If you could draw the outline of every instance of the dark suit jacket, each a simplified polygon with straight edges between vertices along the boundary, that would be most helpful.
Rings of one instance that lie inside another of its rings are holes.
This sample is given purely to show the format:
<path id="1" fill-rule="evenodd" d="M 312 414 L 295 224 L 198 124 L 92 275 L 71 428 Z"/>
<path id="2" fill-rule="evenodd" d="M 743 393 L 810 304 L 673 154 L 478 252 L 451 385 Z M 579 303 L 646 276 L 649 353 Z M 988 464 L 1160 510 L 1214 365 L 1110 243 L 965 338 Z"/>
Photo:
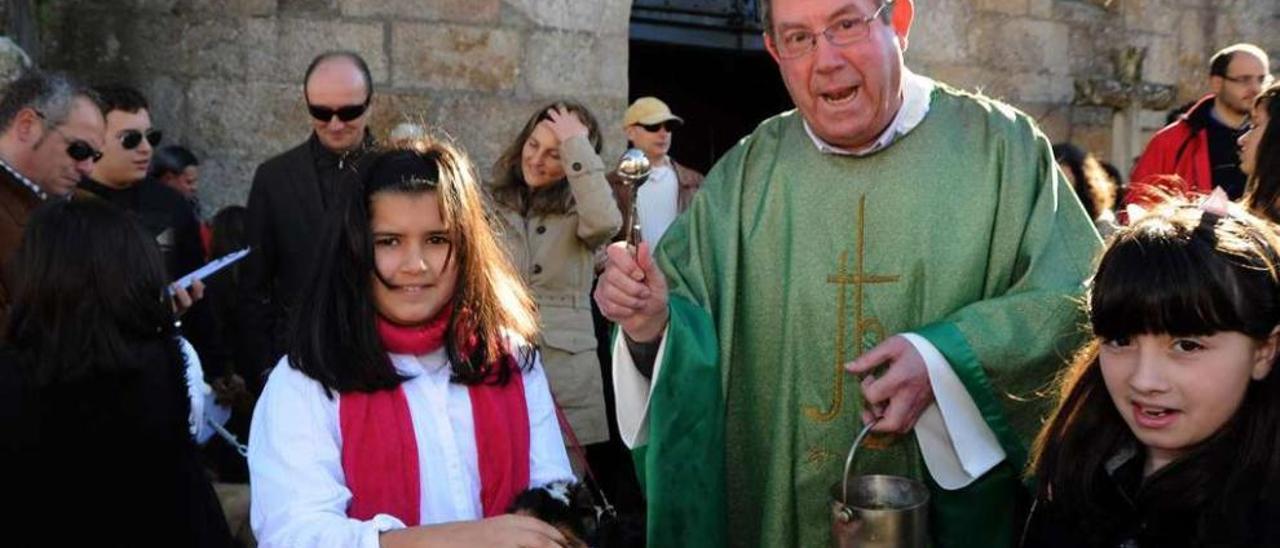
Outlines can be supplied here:
<path id="1" fill-rule="evenodd" d="M 273 365 L 286 351 L 290 318 L 297 305 L 300 292 L 310 274 L 319 236 L 327 211 L 335 205 L 333 197 L 324 196 L 317 168 L 317 155 L 323 154 L 313 134 L 306 142 L 266 161 L 256 169 L 247 206 L 246 239 L 252 250 L 245 259 L 241 272 L 240 339 L 238 364 L 245 369 L 241 375 L 255 388 L 261 388 L 261 374 Z M 338 172 L 349 171 L 351 162 L 345 159 L 335 166 Z"/>

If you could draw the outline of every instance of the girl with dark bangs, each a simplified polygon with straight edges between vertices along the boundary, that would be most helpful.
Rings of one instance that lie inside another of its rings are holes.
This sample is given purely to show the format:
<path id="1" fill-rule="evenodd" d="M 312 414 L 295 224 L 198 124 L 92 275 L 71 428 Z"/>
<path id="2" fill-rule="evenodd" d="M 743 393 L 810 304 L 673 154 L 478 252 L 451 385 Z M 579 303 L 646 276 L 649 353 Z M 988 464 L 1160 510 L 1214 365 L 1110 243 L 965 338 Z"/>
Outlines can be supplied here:
<path id="1" fill-rule="evenodd" d="M 1275 227 L 1238 210 L 1211 212 L 1184 204 L 1168 204 L 1118 233 L 1103 254 L 1087 300 L 1094 338 L 1064 375 L 1060 407 L 1035 441 L 1031 471 L 1039 485 L 1023 545 L 1030 547 L 1235 547 L 1280 545 L 1280 374 L 1273 372 L 1280 335 L 1280 287 Z"/>
<path id="2" fill-rule="evenodd" d="M 555 546 L 565 539 L 556 529 L 531 517 L 502 515 L 521 490 L 573 478 L 541 362 L 529 344 L 537 330 L 530 298 L 510 266 L 487 220 L 473 165 L 461 152 L 448 144 L 424 138 L 406 147 L 372 152 L 361 159 L 343 188 L 339 210 L 322 232 L 316 264 L 295 324 L 290 353 L 271 373 L 252 419 L 249 458 L 252 491 L 251 522 L 262 545 L 296 547 L 360 546 Z"/>

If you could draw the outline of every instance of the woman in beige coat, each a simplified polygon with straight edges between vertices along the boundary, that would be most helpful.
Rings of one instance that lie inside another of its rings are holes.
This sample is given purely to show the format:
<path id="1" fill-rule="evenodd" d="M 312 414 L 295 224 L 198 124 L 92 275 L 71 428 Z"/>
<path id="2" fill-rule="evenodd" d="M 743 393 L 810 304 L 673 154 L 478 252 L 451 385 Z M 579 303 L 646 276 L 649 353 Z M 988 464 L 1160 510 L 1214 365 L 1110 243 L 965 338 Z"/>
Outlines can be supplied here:
<path id="1" fill-rule="evenodd" d="M 609 436 L 600 366 L 597 356 L 589 293 L 593 282 L 593 252 L 608 242 L 621 226 L 621 217 L 605 177 L 605 167 L 599 156 L 601 140 L 597 122 L 586 108 L 573 102 L 559 102 L 537 111 L 496 163 L 490 191 L 498 217 L 504 222 L 504 239 L 515 266 L 521 272 L 538 305 L 542 330 L 540 345 L 544 365 L 554 397 L 563 410 L 581 445 L 608 442 Z"/>

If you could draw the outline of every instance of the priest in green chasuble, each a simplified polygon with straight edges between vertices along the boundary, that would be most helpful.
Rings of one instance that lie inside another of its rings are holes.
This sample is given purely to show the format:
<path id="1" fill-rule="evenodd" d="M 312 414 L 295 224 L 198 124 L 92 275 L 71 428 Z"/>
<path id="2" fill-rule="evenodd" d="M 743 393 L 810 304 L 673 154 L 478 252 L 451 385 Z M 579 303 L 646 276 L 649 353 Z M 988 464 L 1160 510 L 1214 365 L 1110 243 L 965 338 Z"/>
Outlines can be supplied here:
<path id="1" fill-rule="evenodd" d="M 957 90 L 905 69 L 902 56 L 915 11 L 911 0 L 774 0 L 763 3 L 766 47 L 776 61 L 797 109 L 768 119 L 717 162 L 692 204 L 651 251 L 647 242 L 633 252 L 615 243 L 595 295 L 601 310 L 621 327 L 613 345 L 619 426 L 634 455 L 648 501 L 649 546 L 821 547 L 829 543 L 829 489 L 841 476 L 844 458 L 864 421 L 879 417 L 855 472 L 905 475 L 925 481 L 931 489 L 930 529 L 934 547 L 998 547 L 1015 545 L 1027 496 L 1021 477 L 1029 441 L 1052 406 L 1046 390 L 1081 338 L 1078 300 L 1101 242 L 1092 224 L 1057 168 L 1048 142 L 1026 115 L 997 101 Z"/>

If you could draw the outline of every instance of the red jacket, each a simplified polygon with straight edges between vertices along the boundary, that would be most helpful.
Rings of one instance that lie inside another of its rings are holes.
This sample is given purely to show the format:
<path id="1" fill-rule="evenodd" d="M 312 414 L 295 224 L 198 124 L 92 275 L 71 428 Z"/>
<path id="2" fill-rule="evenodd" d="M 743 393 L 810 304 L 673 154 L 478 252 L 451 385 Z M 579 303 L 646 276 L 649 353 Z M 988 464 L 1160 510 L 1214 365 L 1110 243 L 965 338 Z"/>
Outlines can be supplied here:
<path id="1" fill-rule="evenodd" d="M 1175 122 L 1163 128 L 1154 135 L 1134 167 L 1130 176 L 1130 188 L 1124 203 L 1142 203 L 1141 197 L 1145 187 L 1159 176 L 1176 175 L 1185 181 L 1187 191 L 1207 195 L 1214 187 L 1211 175 L 1207 126 L 1212 115 L 1214 95 L 1210 94 L 1201 99 Z"/>

